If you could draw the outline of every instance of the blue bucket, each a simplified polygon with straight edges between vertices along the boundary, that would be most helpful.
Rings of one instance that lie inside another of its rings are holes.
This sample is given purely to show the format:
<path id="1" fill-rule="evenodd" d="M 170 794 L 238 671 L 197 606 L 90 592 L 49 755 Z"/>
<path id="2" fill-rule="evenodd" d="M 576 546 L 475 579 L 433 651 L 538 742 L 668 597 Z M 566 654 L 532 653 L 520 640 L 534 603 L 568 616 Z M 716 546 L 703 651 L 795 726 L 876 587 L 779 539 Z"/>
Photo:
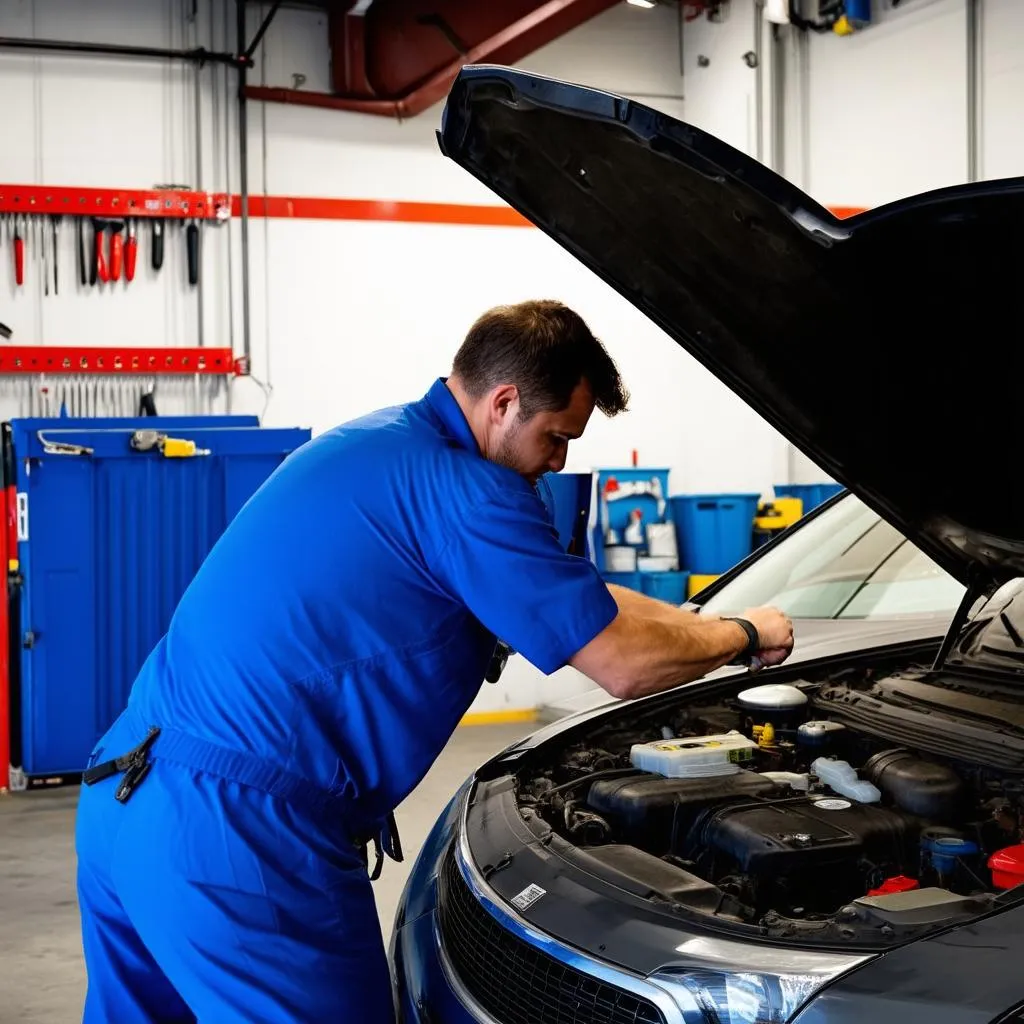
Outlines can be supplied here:
<path id="1" fill-rule="evenodd" d="M 753 521 L 757 511 L 760 494 L 741 494 L 683 495 L 671 497 L 672 514 L 675 525 L 681 565 L 691 572 L 699 574 L 723 574 L 751 553 L 753 540 Z"/>
<path id="2" fill-rule="evenodd" d="M 810 511 L 844 489 L 842 485 L 834 483 L 818 483 L 814 484 L 798 484 L 774 485 L 773 489 L 776 497 L 788 497 L 801 499 L 803 506 L 802 510 L 805 515 Z"/>
<path id="3" fill-rule="evenodd" d="M 640 572 L 642 591 L 650 597 L 676 605 L 681 605 L 687 601 L 687 589 L 690 573 L 683 571 L 650 571 L 652 572 Z"/>

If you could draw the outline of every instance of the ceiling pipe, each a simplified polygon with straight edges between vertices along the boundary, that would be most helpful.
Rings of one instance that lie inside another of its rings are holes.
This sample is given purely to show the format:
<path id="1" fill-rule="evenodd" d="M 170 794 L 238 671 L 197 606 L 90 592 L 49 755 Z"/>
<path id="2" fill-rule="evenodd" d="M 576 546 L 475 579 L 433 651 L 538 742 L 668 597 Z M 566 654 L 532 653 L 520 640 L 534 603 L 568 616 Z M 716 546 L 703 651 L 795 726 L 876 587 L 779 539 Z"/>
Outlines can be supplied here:
<path id="1" fill-rule="evenodd" d="M 616 4 L 621 0 L 549 0 L 500 27 L 479 22 L 479 11 L 511 10 L 513 4 L 477 7 L 478 0 L 430 4 L 432 8 L 447 8 L 449 14 L 417 12 L 418 3 L 377 0 L 372 4 L 361 4 L 339 16 L 345 20 L 339 34 L 344 38 L 344 46 L 336 46 L 334 58 L 336 81 L 343 93 L 322 93 L 285 88 L 247 86 L 247 99 L 307 106 L 397 118 L 411 118 L 444 99 L 463 65 L 485 63 L 512 64 Z M 426 25 L 439 33 L 448 49 L 455 49 L 457 56 L 432 67 L 417 66 L 404 34 L 393 29 L 404 22 L 414 31 L 423 32 Z M 379 82 L 403 76 L 411 80 L 383 94 Z M 384 25 L 378 38 L 372 38 L 369 14 L 380 17 Z M 390 39 L 407 48 L 389 55 Z M 485 34 L 472 42 L 468 30 L 476 27 Z M 461 19 L 465 26 L 451 27 Z"/>

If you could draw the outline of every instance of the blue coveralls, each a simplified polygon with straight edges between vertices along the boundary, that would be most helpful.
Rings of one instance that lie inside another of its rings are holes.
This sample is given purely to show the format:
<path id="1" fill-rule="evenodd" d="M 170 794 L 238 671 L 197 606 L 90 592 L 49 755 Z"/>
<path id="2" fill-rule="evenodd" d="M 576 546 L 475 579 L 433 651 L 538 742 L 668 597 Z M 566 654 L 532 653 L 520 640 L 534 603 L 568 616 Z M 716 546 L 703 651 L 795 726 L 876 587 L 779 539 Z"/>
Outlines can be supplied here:
<path id="1" fill-rule="evenodd" d="M 613 620 L 617 607 L 591 563 L 560 548 L 541 499 L 521 475 L 481 458 L 466 419 L 441 379 L 422 400 L 376 413 L 323 434 L 289 457 L 235 518 L 202 566 L 136 681 L 127 707 L 91 754 L 92 765 L 122 755 L 158 726 L 147 773 L 124 803 L 114 799 L 121 775 L 82 788 L 77 823 L 78 882 L 88 983 L 85 1024 L 316 1022 L 386 1024 L 393 1015 L 389 976 L 364 855 L 360 847 L 422 778 L 476 695 L 499 637 L 547 674 L 557 669 Z"/>

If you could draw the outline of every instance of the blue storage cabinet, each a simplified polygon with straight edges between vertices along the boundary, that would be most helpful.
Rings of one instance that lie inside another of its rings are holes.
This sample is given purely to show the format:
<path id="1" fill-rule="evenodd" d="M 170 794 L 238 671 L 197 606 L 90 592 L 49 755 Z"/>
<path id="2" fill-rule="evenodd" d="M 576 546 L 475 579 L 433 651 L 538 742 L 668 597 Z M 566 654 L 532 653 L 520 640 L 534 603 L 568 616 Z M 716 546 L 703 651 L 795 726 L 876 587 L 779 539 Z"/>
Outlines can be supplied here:
<path id="1" fill-rule="evenodd" d="M 605 531 L 610 528 L 618 533 L 621 541 L 632 509 L 639 509 L 643 515 L 641 521 L 645 532 L 647 525 L 666 521 L 668 514 L 669 468 L 634 466 L 636 467 L 601 468 L 596 471 L 596 493 L 594 499 L 597 503 L 597 512 L 592 532 L 593 560 L 603 575 L 608 573 L 604 550 L 605 544 Z M 660 492 L 660 498 L 652 494 L 638 494 L 604 503 L 604 494 L 607 483 L 614 478 L 619 484 L 646 484 L 656 486 Z M 638 580 L 634 589 L 640 589 L 639 579 L 634 571 L 615 575 Z M 630 585 L 606 575 L 610 582 L 616 582 L 624 586 Z"/>
<path id="2" fill-rule="evenodd" d="M 16 609 L 22 643 L 18 653 L 21 767 L 27 777 L 52 776 L 80 772 L 94 744 L 124 706 L 138 669 L 166 629 L 176 605 L 204 558 L 232 518 L 286 456 L 311 438 L 309 429 L 262 429 L 255 417 L 150 417 L 134 419 L 27 419 L 11 421 L 18 497 L 18 553 L 22 583 Z M 136 429 L 150 429 L 191 440 L 211 454 L 179 459 L 131 449 L 129 439 Z M 253 551 L 253 558 L 266 558 L 269 573 L 285 538 L 269 538 L 266 552 Z M 64 454 L 46 450 L 49 441 L 94 449 L 91 455 Z"/>

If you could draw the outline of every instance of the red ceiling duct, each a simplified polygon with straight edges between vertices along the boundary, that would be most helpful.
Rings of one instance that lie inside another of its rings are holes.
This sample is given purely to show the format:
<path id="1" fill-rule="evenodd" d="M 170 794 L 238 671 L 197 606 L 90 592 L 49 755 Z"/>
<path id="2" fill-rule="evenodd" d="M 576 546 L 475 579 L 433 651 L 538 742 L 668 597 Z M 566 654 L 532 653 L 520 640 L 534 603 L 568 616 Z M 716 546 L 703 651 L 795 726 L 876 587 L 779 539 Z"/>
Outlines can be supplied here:
<path id="1" fill-rule="evenodd" d="M 245 94 L 252 99 L 299 104 L 402 118 L 414 116 L 443 99 L 462 65 L 485 63 L 512 64 L 615 4 L 620 0 L 499 0 L 359 0 L 331 11 L 330 24 L 334 94 L 268 87 L 248 87 Z"/>

